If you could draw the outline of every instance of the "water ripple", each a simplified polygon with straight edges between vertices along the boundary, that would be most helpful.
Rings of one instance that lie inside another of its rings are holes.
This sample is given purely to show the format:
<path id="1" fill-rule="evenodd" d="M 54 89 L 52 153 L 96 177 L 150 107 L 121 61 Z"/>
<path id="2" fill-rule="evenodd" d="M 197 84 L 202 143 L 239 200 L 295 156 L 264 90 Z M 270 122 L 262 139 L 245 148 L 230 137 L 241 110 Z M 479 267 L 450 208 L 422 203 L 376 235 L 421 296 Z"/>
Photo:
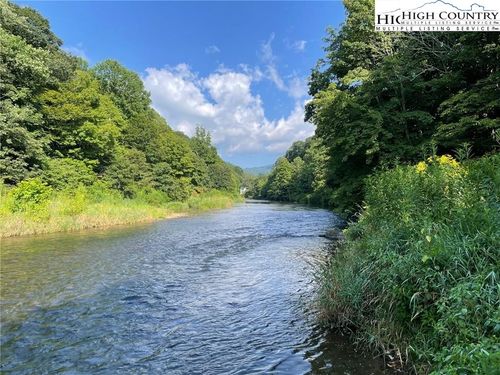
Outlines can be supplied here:
<path id="1" fill-rule="evenodd" d="M 23 374 L 82 373 L 119 374 L 268 374 L 380 374 L 380 363 L 357 354 L 344 338 L 327 332 L 317 325 L 313 303 L 315 289 L 314 274 L 327 255 L 327 241 L 317 236 L 339 221 L 334 215 L 326 211 L 289 205 L 246 203 L 234 208 L 198 216 L 159 222 L 153 225 L 73 234 L 60 234 L 4 241 L 2 248 L 1 335 L 2 373 Z"/>

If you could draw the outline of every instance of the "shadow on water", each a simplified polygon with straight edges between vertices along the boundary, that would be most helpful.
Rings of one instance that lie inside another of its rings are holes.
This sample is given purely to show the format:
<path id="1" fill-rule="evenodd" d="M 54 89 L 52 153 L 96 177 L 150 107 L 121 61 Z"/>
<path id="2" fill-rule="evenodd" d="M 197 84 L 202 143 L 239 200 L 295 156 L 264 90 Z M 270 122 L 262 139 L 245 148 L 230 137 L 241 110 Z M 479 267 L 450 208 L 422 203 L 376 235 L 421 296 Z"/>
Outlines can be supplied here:
<path id="1" fill-rule="evenodd" d="M 346 338 L 327 332 L 317 324 L 314 308 L 314 275 L 327 253 L 327 242 L 317 236 L 337 221 L 335 216 L 324 210 L 306 208 L 294 205 L 256 204 L 252 202 L 231 209 L 197 216 L 159 222 L 152 225 L 83 233 L 47 235 L 42 237 L 6 240 L 2 243 L 1 330 L 2 373 L 28 374 L 75 373 L 261 374 L 383 374 L 381 362 L 355 352 Z"/>

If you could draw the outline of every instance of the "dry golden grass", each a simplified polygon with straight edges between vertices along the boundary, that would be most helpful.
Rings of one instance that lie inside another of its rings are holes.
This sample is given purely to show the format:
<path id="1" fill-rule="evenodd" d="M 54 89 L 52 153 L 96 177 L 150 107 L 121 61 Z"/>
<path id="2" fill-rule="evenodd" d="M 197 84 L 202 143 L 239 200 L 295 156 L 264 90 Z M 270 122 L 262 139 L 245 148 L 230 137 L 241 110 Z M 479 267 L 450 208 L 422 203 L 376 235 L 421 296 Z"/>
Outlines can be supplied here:
<path id="1" fill-rule="evenodd" d="M 85 202 L 78 204 L 61 196 L 54 197 L 46 208 L 35 214 L 27 212 L 12 212 L 6 207 L 0 207 L 0 238 L 58 232 L 65 232 L 130 224 L 155 221 L 154 220 L 175 218 L 213 209 L 230 208 L 237 198 L 218 192 L 210 192 L 189 198 L 186 202 L 172 202 L 159 206 L 151 205 L 147 203 L 131 199 L 111 199 L 96 203 Z M 1 206 L 6 206 L 2 202 Z"/>

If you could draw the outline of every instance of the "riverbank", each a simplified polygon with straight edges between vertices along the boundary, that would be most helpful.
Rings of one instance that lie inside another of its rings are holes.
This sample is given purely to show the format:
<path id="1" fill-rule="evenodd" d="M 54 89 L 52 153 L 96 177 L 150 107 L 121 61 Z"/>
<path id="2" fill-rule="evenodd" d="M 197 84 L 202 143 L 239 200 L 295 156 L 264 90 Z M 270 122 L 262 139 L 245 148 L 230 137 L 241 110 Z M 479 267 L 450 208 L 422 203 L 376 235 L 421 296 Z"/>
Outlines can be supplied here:
<path id="1" fill-rule="evenodd" d="M 498 197 L 500 193 L 500 155 L 460 163 L 448 156 L 430 158 L 413 166 L 400 166 L 368 178 L 364 209 L 358 221 L 345 229 L 346 241 L 341 245 L 322 275 L 320 298 L 324 320 L 333 327 L 355 330 L 358 341 L 385 356 L 392 367 L 402 368 L 410 373 L 427 374 L 494 374 L 500 366 L 500 312 L 499 275 L 500 243 Z"/>
<path id="2" fill-rule="evenodd" d="M 212 191 L 195 195 L 182 202 L 155 203 L 151 198 L 147 200 L 139 198 L 127 199 L 118 194 L 107 192 L 96 194 L 86 189 L 77 189 L 71 192 L 61 192 L 52 196 L 44 203 L 13 213 L 11 200 L 6 194 L 2 195 L 2 201 L 0 207 L 0 238 L 60 232 L 66 232 L 131 224 L 179 217 L 215 209 L 230 208 L 236 201 L 242 201 L 241 197 L 218 191 Z"/>

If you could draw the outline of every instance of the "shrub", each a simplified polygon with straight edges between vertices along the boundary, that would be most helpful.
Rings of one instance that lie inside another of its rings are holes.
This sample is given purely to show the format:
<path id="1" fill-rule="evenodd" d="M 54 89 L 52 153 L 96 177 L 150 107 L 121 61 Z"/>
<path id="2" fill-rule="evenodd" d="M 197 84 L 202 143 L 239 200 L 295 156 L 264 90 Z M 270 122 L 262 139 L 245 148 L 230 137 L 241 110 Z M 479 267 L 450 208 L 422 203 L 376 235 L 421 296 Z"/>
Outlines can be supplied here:
<path id="1" fill-rule="evenodd" d="M 88 186 L 96 182 L 97 178 L 96 174 L 83 161 L 67 158 L 60 158 L 58 159 L 49 159 L 46 164 L 46 168 L 42 173 L 41 177 L 47 184 L 58 190 L 69 188 L 76 188 L 81 185 Z"/>
<path id="2" fill-rule="evenodd" d="M 147 163 L 145 154 L 139 150 L 122 147 L 121 146 L 116 148 L 116 152 L 111 164 L 107 168 L 104 174 L 104 179 L 109 183 L 111 187 L 120 191 L 128 198 L 133 197 L 134 191 L 143 187 L 148 186 L 151 181 L 151 166 Z"/>
<path id="3" fill-rule="evenodd" d="M 193 192 L 193 188 L 191 184 L 190 178 L 184 177 L 177 177 L 171 174 L 172 172 L 170 167 L 165 163 L 157 163 L 154 168 L 155 181 L 154 182 L 154 188 L 165 193 L 171 201 L 185 201 L 191 194 Z"/>
<path id="4" fill-rule="evenodd" d="M 460 164 L 449 156 L 433 157 L 414 166 L 400 166 L 392 170 L 383 172 L 368 179 L 365 206 L 358 222 L 346 229 L 347 240 L 322 275 L 321 301 L 325 317 L 332 325 L 357 327 L 361 339 L 385 352 L 404 353 L 419 373 L 452 374 L 467 374 L 486 373 L 498 360 L 500 325 L 500 289 L 498 281 L 500 246 L 498 193 L 500 178 L 500 157 L 498 155 Z"/>
<path id="5" fill-rule="evenodd" d="M 164 192 L 151 188 L 144 188 L 134 191 L 134 198 L 145 203 L 150 204 L 156 206 L 160 206 L 165 204 L 171 201 L 170 197 Z"/>
<path id="6" fill-rule="evenodd" d="M 98 203 L 105 201 L 119 201 L 123 199 L 122 194 L 118 191 L 111 188 L 109 183 L 105 181 L 97 181 L 87 188 L 87 197 L 89 202 Z"/>
<path id="7" fill-rule="evenodd" d="M 11 206 L 11 210 L 14 212 L 29 212 L 36 216 L 41 217 L 47 214 L 47 208 L 52 191 L 52 189 L 45 184 L 40 178 L 30 178 L 32 179 L 27 179 L 21 182 L 15 187 L 11 189 L 9 193 Z"/>
<path id="8" fill-rule="evenodd" d="M 88 205 L 89 200 L 87 188 L 81 185 L 74 189 L 67 189 L 60 194 L 58 198 L 61 204 L 61 213 L 64 215 L 76 215 L 81 213 L 85 210 Z"/>

